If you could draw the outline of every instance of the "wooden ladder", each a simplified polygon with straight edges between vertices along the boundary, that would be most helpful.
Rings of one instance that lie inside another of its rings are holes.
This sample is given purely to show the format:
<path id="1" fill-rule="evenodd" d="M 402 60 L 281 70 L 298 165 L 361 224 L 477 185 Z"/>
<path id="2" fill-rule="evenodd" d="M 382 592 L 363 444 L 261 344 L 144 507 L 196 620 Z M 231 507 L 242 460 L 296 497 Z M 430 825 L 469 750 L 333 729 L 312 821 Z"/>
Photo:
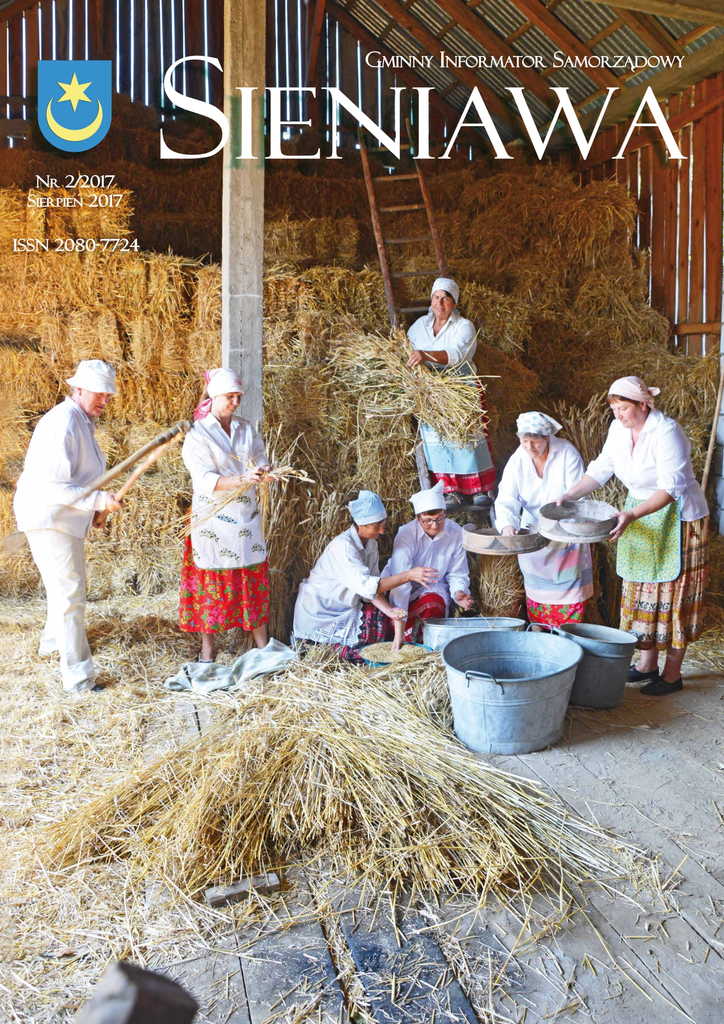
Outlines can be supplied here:
<path id="1" fill-rule="evenodd" d="M 399 306 L 395 296 L 394 281 L 398 279 L 421 277 L 431 278 L 447 275 L 447 264 L 440 236 L 435 221 L 430 192 L 419 160 L 414 158 L 415 171 L 407 173 L 373 174 L 363 133 L 359 132 L 360 153 L 374 236 L 382 275 L 386 301 L 390 323 L 393 328 L 400 326 L 400 315 L 426 312 L 430 306 L 427 300 L 423 305 Z M 431 264 L 434 259 L 437 266 L 402 272 L 393 272 L 391 268 L 388 247 L 414 243 L 427 244 Z M 427 231 L 418 235 L 398 238 L 386 237 L 383 225 L 383 215 L 397 213 L 422 211 L 426 214 Z M 397 183 L 417 181 L 421 201 L 408 203 L 394 203 L 393 189 Z M 385 197 L 382 203 L 378 200 L 378 189 L 385 189 Z M 408 151 L 412 146 L 408 143 L 401 146 Z"/>

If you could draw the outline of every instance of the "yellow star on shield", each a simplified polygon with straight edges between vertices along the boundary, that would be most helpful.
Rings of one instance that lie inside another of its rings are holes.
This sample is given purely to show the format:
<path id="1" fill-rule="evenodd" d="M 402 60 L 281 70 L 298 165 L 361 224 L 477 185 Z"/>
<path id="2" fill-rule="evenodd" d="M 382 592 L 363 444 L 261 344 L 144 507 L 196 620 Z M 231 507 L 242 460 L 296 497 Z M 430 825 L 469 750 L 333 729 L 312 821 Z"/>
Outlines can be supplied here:
<path id="1" fill-rule="evenodd" d="M 79 83 L 76 75 L 74 71 L 70 83 L 57 82 L 57 84 L 64 90 L 64 94 L 57 102 L 70 101 L 73 111 L 75 112 L 79 102 L 91 102 L 90 98 L 85 95 L 85 90 L 92 84 L 90 81 L 85 83 Z"/>

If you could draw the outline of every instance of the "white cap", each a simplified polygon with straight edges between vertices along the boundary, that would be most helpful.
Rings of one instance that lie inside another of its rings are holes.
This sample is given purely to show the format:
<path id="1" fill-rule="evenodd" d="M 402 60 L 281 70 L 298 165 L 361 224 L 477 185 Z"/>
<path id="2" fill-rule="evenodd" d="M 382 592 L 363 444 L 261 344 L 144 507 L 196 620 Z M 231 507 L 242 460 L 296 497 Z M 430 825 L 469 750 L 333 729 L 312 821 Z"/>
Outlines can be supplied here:
<path id="1" fill-rule="evenodd" d="M 381 498 L 374 492 L 367 490 L 360 490 L 357 498 L 349 502 L 347 506 L 354 522 L 359 526 L 380 522 L 387 518 L 387 513 Z"/>
<path id="2" fill-rule="evenodd" d="M 520 435 L 535 435 L 548 436 L 556 434 L 563 426 L 552 417 L 538 411 L 530 411 L 521 414 L 517 417 L 516 424 L 516 432 Z"/>
<path id="3" fill-rule="evenodd" d="M 416 515 L 435 510 L 445 508 L 444 489 L 444 483 L 440 481 L 432 488 L 420 491 L 412 495 L 410 499 Z"/>
<path id="4" fill-rule="evenodd" d="M 244 394 L 243 384 L 239 376 L 235 371 L 225 368 L 217 368 L 210 371 L 207 383 L 207 393 L 210 399 L 225 394 L 237 393 Z"/>
<path id="5" fill-rule="evenodd" d="M 431 290 L 431 297 L 435 291 L 440 290 L 448 292 L 453 298 L 456 304 L 459 300 L 459 294 L 460 290 L 458 285 L 454 279 L 445 277 L 438 277 L 433 283 Z"/>
<path id="6" fill-rule="evenodd" d="M 86 390 L 97 393 L 116 395 L 116 373 L 112 365 L 101 359 L 81 360 L 72 376 L 65 381 L 72 387 Z"/>

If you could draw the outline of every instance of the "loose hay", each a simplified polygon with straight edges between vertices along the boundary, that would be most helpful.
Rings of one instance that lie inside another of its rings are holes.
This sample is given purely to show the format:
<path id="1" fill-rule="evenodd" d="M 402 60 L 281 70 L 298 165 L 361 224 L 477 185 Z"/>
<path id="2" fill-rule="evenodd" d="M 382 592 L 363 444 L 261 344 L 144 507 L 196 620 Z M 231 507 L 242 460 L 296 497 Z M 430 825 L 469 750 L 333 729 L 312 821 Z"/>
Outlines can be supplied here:
<path id="1" fill-rule="evenodd" d="M 126 857 L 142 872 L 172 878 L 189 893 L 197 896 L 205 887 L 259 872 L 311 852 L 324 852 L 359 880 L 400 893 L 403 886 L 419 891 L 497 895 L 504 901 L 539 891 L 556 901 L 587 881 L 604 881 L 624 873 L 623 862 L 603 831 L 578 819 L 536 784 L 491 767 L 439 730 L 419 708 L 420 694 L 400 679 L 400 667 L 375 673 L 308 661 L 267 682 L 244 691 L 228 716 L 200 739 L 116 785 L 48 830 L 37 851 L 49 867 Z"/>

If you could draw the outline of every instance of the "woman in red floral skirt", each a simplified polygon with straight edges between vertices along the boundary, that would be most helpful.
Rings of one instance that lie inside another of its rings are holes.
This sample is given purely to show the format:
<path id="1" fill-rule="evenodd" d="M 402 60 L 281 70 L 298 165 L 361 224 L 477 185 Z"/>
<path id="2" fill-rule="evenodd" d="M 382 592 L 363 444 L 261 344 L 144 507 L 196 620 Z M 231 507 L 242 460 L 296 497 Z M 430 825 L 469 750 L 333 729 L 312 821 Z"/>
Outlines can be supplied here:
<path id="1" fill-rule="evenodd" d="M 255 485 L 269 467 L 264 443 L 250 423 L 236 415 L 243 392 L 241 381 L 233 371 L 219 368 L 206 373 L 208 399 L 200 403 L 194 415 L 196 422 L 184 441 L 182 457 L 192 479 L 193 492 L 190 536 L 186 538 L 180 586 L 179 623 L 182 630 L 201 634 L 201 661 L 215 660 L 217 632 L 239 627 L 252 633 L 256 646 L 262 648 L 268 643 L 269 595 L 269 572 Z M 226 503 L 227 492 L 239 490 L 245 483 L 250 486 L 242 494 Z"/>

